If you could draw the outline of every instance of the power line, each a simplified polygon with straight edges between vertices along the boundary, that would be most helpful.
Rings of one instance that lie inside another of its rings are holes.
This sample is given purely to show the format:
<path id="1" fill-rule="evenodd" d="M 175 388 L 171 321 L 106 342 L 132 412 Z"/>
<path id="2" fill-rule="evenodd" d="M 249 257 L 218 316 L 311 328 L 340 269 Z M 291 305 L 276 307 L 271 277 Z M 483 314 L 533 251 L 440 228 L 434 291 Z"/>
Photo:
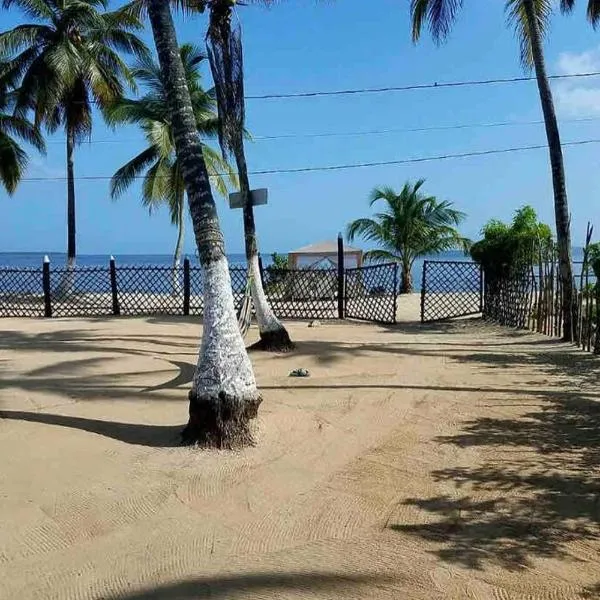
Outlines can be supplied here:
<path id="1" fill-rule="evenodd" d="M 465 123 L 431 126 L 404 128 L 378 129 L 371 130 L 340 132 L 305 133 L 296 133 L 253 136 L 253 141 L 264 141 L 282 139 L 315 138 L 354 137 L 377 135 L 384 135 L 398 133 L 408 133 L 481 128 L 495 128 L 511 126 L 544 125 L 544 120 L 530 120 L 528 121 L 505 121 L 481 123 Z M 139 143 L 146 142 L 145 138 L 124 138 L 90 140 L 81 144 L 108 144 Z M 571 123 L 600 121 L 600 115 L 587 117 L 568 119 L 561 119 L 559 123 Z M 65 144 L 67 140 L 51 140 L 46 144 Z"/>
<path id="2" fill-rule="evenodd" d="M 353 163 L 337 165 L 276 169 L 270 169 L 251 171 L 249 175 L 260 175 L 291 174 L 311 172 L 323 172 L 382 166 L 394 166 L 452 159 L 484 156 L 542 149 L 547 149 L 547 144 L 534 145 L 458 153 L 396 160 Z M 564 142 L 561 146 L 566 147 L 586 145 L 600 143 L 600 139 L 589 139 Z M 62 176 L 58 177 L 37 177 L 23 178 L 21 182 L 65 181 L 67 177 Z M 74 179 L 81 181 L 92 181 L 111 180 L 111 176 L 79 176 Z M 142 175 L 133 179 L 145 179 Z M 211 177 L 222 176 L 226 174 L 218 174 Z"/>
<path id="3" fill-rule="evenodd" d="M 352 95 L 363 94 L 373 94 L 409 91 L 474 86 L 527 82 L 536 80 L 536 76 L 522 76 L 520 77 L 487 79 L 485 80 L 472 80 L 448 82 L 437 82 L 425 84 L 410 84 L 402 86 L 392 86 L 373 88 L 344 89 L 340 90 L 284 93 L 280 93 L 257 95 L 247 95 L 244 99 L 251 100 L 259 100 L 305 98 Z M 600 72 L 588 72 L 586 73 L 555 75 L 548 76 L 548 80 L 559 80 L 577 78 L 588 78 L 600 75 Z"/>

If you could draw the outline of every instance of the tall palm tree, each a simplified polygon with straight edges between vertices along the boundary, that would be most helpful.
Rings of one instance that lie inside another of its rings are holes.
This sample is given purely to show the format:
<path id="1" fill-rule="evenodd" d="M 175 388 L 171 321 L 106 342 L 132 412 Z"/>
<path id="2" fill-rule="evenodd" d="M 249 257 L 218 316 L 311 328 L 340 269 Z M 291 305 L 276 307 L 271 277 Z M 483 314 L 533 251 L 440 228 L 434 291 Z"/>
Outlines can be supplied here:
<path id="1" fill-rule="evenodd" d="M 151 211 L 162 205 L 166 205 L 170 211 L 171 222 L 179 229 L 174 254 L 174 292 L 178 291 L 177 267 L 179 267 L 184 235 L 185 186 L 179 160 L 175 152 L 174 136 L 165 89 L 159 66 L 155 61 L 148 57 L 137 64 L 132 70 L 133 76 L 147 87 L 148 92 L 140 99 L 120 99 L 105 111 L 106 120 L 113 126 L 125 123 L 139 125 L 145 135 L 147 147 L 119 169 L 112 178 L 110 188 L 111 197 L 116 198 L 124 193 L 138 177 L 143 175 L 142 202 Z M 205 91 L 201 84 L 200 65 L 206 57 L 192 44 L 183 44 L 179 50 L 191 99 L 198 132 L 202 137 L 216 137 L 218 129 L 218 118 L 214 111 L 216 104 L 212 91 Z M 237 178 L 231 166 L 210 146 L 203 144 L 203 151 L 208 173 L 218 193 L 227 198 L 228 184 L 237 188 Z"/>
<path id="2" fill-rule="evenodd" d="M 575 310 L 570 227 L 570 219 L 565 180 L 565 174 L 561 143 L 552 95 L 546 71 L 542 41 L 547 30 L 555 2 L 551 0 L 505 0 L 506 10 L 510 21 L 514 24 L 520 41 L 521 61 L 526 68 L 534 68 L 536 77 L 547 137 L 552 175 L 560 277 L 563 291 L 563 314 L 564 338 L 570 341 L 574 339 Z M 423 25 L 427 22 L 435 41 L 442 41 L 448 36 L 452 25 L 458 11 L 462 6 L 463 0 L 411 0 L 412 32 L 414 42 L 419 39 Z M 600 2 L 596 0 L 588 0 L 587 11 L 588 19 L 595 25 L 600 21 Z M 575 0 L 559 0 L 560 9 L 564 12 L 569 12 L 574 8 Z"/>
<path id="3" fill-rule="evenodd" d="M 32 145 L 41 152 L 45 152 L 45 146 L 43 138 L 39 130 L 23 117 L 12 114 L 10 96 L 0 75 L 0 182 L 8 194 L 13 194 L 26 168 L 28 161 L 27 153 L 18 142 L 17 138 Z M 0 64 L 0 74 L 2 73 L 3 66 Z"/>
<path id="4" fill-rule="evenodd" d="M 399 263 L 401 267 L 400 293 L 411 293 L 413 288 L 411 271 L 415 260 L 419 257 L 456 249 L 468 250 L 470 241 L 460 236 L 456 228 L 464 219 L 466 215 L 452 207 L 452 203 L 445 201 L 439 201 L 434 197 L 425 195 L 420 190 L 426 180 L 422 179 L 413 184 L 408 181 L 398 194 L 392 187 L 375 188 L 370 194 L 370 207 L 382 200 L 386 205 L 383 212 L 376 213 L 374 218 L 360 218 L 348 224 L 347 233 L 350 242 L 358 236 L 381 247 L 365 253 L 365 259 L 394 261 Z"/>
<path id="5" fill-rule="evenodd" d="M 184 433 L 184 440 L 227 447 L 252 441 L 248 423 L 256 414 L 261 400 L 250 361 L 238 325 L 223 237 L 211 189 L 192 103 L 178 46 L 169 0 L 147 0 L 147 7 L 166 93 L 176 151 L 184 181 L 204 280 L 204 327 L 198 362 L 189 396 L 189 421 Z"/>
<path id="6" fill-rule="evenodd" d="M 243 70 L 243 56 L 240 25 L 232 29 L 231 20 L 236 0 L 197 0 L 201 10 L 208 8 L 210 12 L 207 42 L 212 73 L 215 86 L 220 118 L 219 139 L 224 156 L 232 155 L 235 159 L 239 178 L 242 200 L 246 258 L 248 263 L 253 303 L 255 307 L 260 336 L 260 340 L 253 348 L 266 350 L 287 351 L 293 348 L 293 344 L 286 329 L 277 318 L 269 305 L 261 280 L 256 230 L 253 207 L 250 201 L 250 187 L 243 140 L 245 116 Z M 269 5 L 274 0 L 256 0 Z"/>
<path id="7" fill-rule="evenodd" d="M 3 0 L 4 8 L 16 7 L 35 22 L 19 25 L 0 34 L 0 56 L 7 57 L 7 73 L 19 88 L 15 94 L 15 108 L 17 116 L 33 113 L 35 126 L 44 125 L 51 134 L 63 126 L 66 136 L 67 178 L 67 255 L 69 267 L 74 265 L 76 254 L 75 187 L 74 174 L 74 150 L 76 145 L 92 134 L 93 104 L 103 109 L 123 94 L 125 84 L 133 85 L 133 79 L 120 55 L 124 52 L 142 57 L 147 54 L 147 48 L 133 33 L 142 28 L 141 22 L 129 11 L 106 12 L 108 0 Z"/>

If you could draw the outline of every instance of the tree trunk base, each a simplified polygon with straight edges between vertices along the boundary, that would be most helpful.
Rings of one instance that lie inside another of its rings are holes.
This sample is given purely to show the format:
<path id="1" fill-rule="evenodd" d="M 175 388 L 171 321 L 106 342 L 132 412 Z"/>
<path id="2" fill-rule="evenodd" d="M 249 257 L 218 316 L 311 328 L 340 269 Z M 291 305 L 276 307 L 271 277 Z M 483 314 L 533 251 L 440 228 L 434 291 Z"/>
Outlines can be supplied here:
<path id="1" fill-rule="evenodd" d="M 223 391 L 219 395 L 219 399 L 215 402 L 214 398 L 204 398 L 197 395 L 192 389 L 189 393 L 189 419 L 188 423 L 182 432 L 182 444 L 223 449 L 233 449 L 253 445 L 254 441 L 250 427 L 250 421 L 256 417 L 262 398 L 258 396 L 252 400 L 241 401 L 237 398 L 227 395 Z"/>
<path id="2" fill-rule="evenodd" d="M 275 330 L 266 332 L 261 332 L 259 341 L 251 345 L 248 349 L 250 351 L 258 350 L 260 351 L 279 352 L 283 353 L 292 351 L 295 347 L 295 345 L 291 340 L 287 330 L 283 327 L 282 327 Z"/>

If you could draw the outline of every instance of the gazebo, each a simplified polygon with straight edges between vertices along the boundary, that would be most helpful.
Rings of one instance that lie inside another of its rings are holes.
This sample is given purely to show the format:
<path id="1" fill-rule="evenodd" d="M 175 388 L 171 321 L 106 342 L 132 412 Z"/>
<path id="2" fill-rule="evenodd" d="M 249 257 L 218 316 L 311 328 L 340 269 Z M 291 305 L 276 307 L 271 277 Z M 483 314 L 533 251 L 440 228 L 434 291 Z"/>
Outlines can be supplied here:
<path id="1" fill-rule="evenodd" d="M 321 263 L 325 262 L 333 266 L 337 266 L 338 260 L 338 240 L 332 241 L 324 241 L 302 247 L 288 253 L 288 265 L 290 269 L 307 268 L 315 268 Z M 344 266 L 349 267 L 361 267 L 363 260 L 363 253 L 360 249 L 344 246 L 343 250 Z"/>

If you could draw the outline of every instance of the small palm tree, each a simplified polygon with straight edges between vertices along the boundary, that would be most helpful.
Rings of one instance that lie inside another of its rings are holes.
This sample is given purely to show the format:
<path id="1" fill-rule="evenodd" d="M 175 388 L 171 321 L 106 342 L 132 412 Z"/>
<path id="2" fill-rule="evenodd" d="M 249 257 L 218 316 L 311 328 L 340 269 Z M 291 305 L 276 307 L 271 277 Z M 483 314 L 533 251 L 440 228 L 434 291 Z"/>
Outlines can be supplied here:
<path id="1" fill-rule="evenodd" d="M 561 142 L 551 89 L 547 75 L 542 43 L 544 35 L 547 31 L 554 6 L 558 5 L 563 12 L 573 11 L 576 0 L 505 0 L 506 11 L 510 20 L 514 25 L 520 42 L 521 60 L 524 66 L 535 71 L 547 137 L 552 174 L 560 276 L 563 292 L 563 325 L 564 337 L 569 340 L 573 339 L 574 329 L 574 284 L 572 264 L 570 221 Z M 411 0 L 412 28 L 413 41 L 418 41 L 424 24 L 428 24 L 434 39 L 439 42 L 447 38 L 458 11 L 463 6 L 463 0 Z M 587 18 L 595 27 L 600 20 L 600 2 L 596 0 L 587 0 Z"/>
<path id="2" fill-rule="evenodd" d="M 380 248 L 368 251 L 365 255 L 366 260 L 387 260 L 401 263 L 401 293 L 411 293 L 413 288 L 411 271 L 416 258 L 455 249 L 469 250 L 470 241 L 460 235 L 456 228 L 465 219 L 465 214 L 453 208 L 451 202 L 439 201 L 434 197 L 424 195 L 420 190 L 424 183 L 422 179 L 413 184 L 408 181 L 399 193 L 390 187 L 375 188 L 370 194 L 370 207 L 380 201 L 384 201 L 386 206 L 383 212 L 376 213 L 374 218 L 361 218 L 350 223 L 347 229 L 347 236 L 351 242 L 357 237 L 378 244 Z"/>
<path id="3" fill-rule="evenodd" d="M 16 138 L 24 141 L 32 145 L 41 152 L 45 152 L 45 144 L 39 130 L 23 117 L 12 115 L 10 97 L 2 83 L 0 81 L 0 181 L 8 194 L 13 194 L 22 177 L 28 162 L 27 154 Z M 0 65 L 0 73 L 2 68 Z"/>
<path id="4" fill-rule="evenodd" d="M 178 291 L 176 270 L 180 263 L 184 234 L 185 188 L 180 160 L 176 157 L 174 135 L 166 94 L 158 63 L 149 58 L 140 61 L 132 70 L 133 76 L 147 88 L 148 92 L 140 99 L 120 99 L 105 111 L 106 120 L 113 126 L 125 123 L 139 125 L 144 133 L 148 145 L 143 151 L 117 170 L 111 181 L 110 189 L 111 197 L 116 198 L 123 194 L 135 180 L 143 175 L 142 202 L 151 211 L 162 205 L 169 207 L 171 222 L 179 229 L 174 254 L 174 293 Z M 204 138 L 217 136 L 218 120 L 215 110 L 216 104 L 213 92 L 204 90 L 201 84 L 200 66 L 206 57 L 193 45 L 185 44 L 180 47 L 180 54 L 192 103 L 198 133 Z M 220 195 L 227 197 L 228 184 L 237 187 L 237 178 L 234 170 L 221 155 L 206 144 L 202 144 L 207 171 Z"/>
<path id="5" fill-rule="evenodd" d="M 92 134 L 93 104 L 104 108 L 121 96 L 126 84 L 133 85 L 133 79 L 119 53 L 133 54 L 142 57 L 147 54 L 147 47 L 133 34 L 143 26 L 131 10 L 106 11 L 107 0 L 3 0 L 4 8 L 17 7 L 35 22 L 22 24 L 0 34 L 0 56 L 5 57 L 5 74 L 15 85 L 15 114 L 22 116 L 32 112 L 35 126 L 44 125 L 51 134 L 63 126 L 66 134 L 67 168 L 67 223 L 68 235 L 67 254 L 69 267 L 74 265 L 76 252 L 75 188 L 74 177 L 74 147 Z"/>

